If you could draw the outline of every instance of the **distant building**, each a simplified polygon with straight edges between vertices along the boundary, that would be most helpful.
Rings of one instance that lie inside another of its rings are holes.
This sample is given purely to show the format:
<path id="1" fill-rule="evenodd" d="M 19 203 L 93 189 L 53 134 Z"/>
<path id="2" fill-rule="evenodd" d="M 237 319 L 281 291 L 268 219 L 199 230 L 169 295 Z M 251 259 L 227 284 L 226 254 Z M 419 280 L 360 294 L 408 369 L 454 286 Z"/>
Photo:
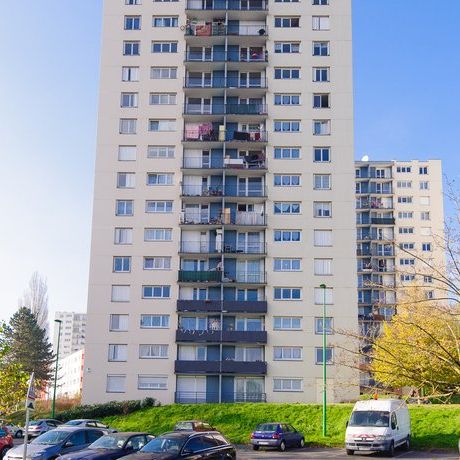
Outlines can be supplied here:
<path id="1" fill-rule="evenodd" d="M 71 398 L 81 395 L 83 374 L 84 358 L 84 349 L 81 349 L 63 358 L 59 363 L 57 386 L 56 392 L 58 397 L 63 398 Z"/>
<path id="2" fill-rule="evenodd" d="M 55 313 L 55 320 L 62 320 L 59 349 L 59 360 L 75 352 L 84 348 L 86 329 L 86 321 L 87 315 L 82 313 L 59 311 Z M 57 323 L 54 323 L 53 344 L 53 350 L 56 355 L 57 350 L 58 334 L 59 329 Z"/>

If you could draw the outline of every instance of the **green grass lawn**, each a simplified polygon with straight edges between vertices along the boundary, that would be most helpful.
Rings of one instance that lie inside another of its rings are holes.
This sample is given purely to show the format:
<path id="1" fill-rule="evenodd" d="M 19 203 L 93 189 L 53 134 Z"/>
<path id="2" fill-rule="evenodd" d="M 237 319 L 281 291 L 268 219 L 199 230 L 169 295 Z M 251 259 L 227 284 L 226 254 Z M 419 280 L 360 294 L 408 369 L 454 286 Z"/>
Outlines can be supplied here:
<path id="1" fill-rule="evenodd" d="M 286 404 L 225 404 L 169 405 L 145 409 L 125 416 L 107 417 L 104 422 L 120 430 L 145 431 L 155 435 L 171 430 L 176 422 L 180 420 L 201 419 L 209 422 L 229 438 L 232 443 L 243 444 L 248 443 L 250 433 L 258 423 L 274 421 L 289 422 L 305 434 L 307 446 L 343 446 L 346 423 L 352 408 L 351 404 L 337 404 L 328 406 L 328 438 L 323 438 L 321 432 L 322 409 L 320 405 Z M 431 406 L 410 406 L 412 425 L 412 446 L 417 449 L 440 448 L 456 448 L 460 434 L 460 405 L 433 405 Z"/>

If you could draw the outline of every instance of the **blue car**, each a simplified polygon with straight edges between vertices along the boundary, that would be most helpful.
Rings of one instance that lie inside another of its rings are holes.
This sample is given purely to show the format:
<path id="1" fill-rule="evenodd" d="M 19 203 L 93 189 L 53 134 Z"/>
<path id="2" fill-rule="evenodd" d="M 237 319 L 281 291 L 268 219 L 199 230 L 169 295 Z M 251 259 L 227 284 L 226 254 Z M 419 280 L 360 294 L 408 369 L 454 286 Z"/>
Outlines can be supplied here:
<path id="1" fill-rule="evenodd" d="M 254 450 L 259 450 L 260 447 L 267 447 L 276 448 L 284 452 L 288 447 L 296 447 L 303 448 L 305 444 L 305 440 L 304 435 L 296 430 L 292 425 L 285 423 L 265 423 L 257 426 L 255 431 L 251 435 L 251 443 Z"/>
<path id="2" fill-rule="evenodd" d="M 27 460 L 51 460 L 57 458 L 59 455 L 82 450 L 105 434 L 103 430 L 93 428 L 68 427 L 63 426 L 47 432 L 34 439 L 27 447 Z M 8 451 L 3 460 L 19 460 L 23 458 L 24 445 L 21 445 Z"/>

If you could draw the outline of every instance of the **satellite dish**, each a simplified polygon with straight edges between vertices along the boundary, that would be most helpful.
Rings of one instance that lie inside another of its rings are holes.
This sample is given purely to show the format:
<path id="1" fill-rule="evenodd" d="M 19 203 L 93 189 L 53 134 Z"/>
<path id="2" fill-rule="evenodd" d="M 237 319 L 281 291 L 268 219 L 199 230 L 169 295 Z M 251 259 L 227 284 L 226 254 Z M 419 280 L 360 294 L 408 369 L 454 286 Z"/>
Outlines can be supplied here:
<path id="1" fill-rule="evenodd" d="M 367 162 L 369 161 L 369 157 L 368 155 L 364 155 L 361 160 L 362 161 Z"/>

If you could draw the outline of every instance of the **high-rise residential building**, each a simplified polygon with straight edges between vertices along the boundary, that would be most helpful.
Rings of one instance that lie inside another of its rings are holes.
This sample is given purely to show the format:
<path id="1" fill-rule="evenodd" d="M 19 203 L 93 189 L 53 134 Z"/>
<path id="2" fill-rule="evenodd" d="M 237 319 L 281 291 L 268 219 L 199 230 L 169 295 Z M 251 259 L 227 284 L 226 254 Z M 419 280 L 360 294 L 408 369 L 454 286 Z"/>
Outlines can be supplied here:
<path id="1" fill-rule="evenodd" d="M 59 363 L 56 393 L 59 398 L 68 398 L 79 397 L 81 394 L 83 377 L 84 359 L 84 349 L 81 349 L 68 355 L 58 362 Z M 50 390 L 48 395 L 52 395 L 52 390 Z"/>
<path id="2" fill-rule="evenodd" d="M 55 320 L 60 320 L 61 322 L 59 350 L 59 360 L 75 352 L 84 348 L 85 342 L 87 315 L 82 313 L 63 311 L 57 311 L 55 314 Z M 57 323 L 54 323 L 53 342 L 53 351 L 56 355 L 57 351 L 58 333 L 59 329 Z"/>
<path id="3" fill-rule="evenodd" d="M 332 401 L 350 400 L 357 396 L 358 378 L 354 372 L 338 366 L 337 345 L 347 339 L 333 331 L 358 328 L 355 252 L 351 0 L 153 0 L 106 0 L 104 5 L 99 120 L 88 312 L 88 328 L 83 396 L 85 403 L 153 396 L 163 403 L 220 401 L 320 401 L 322 392 L 322 330 L 327 333 L 328 398 Z M 322 319 L 323 299 L 327 305 L 326 321 Z"/>
<path id="4" fill-rule="evenodd" d="M 357 161 L 355 165 L 357 245 L 358 299 L 360 329 L 363 336 L 380 334 L 382 322 L 391 318 L 395 311 L 395 305 L 403 299 L 404 290 L 415 282 L 418 288 L 424 290 L 427 299 L 434 299 L 443 297 L 432 277 L 434 270 L 445 271 L 445 255 L 442 243 L 444 235 L 444 224 L 442 170 L 441 160 L 415 161 Z M 369 374 L 364 372 L 361 376 L 362 385 L 372 384 Z"/>

